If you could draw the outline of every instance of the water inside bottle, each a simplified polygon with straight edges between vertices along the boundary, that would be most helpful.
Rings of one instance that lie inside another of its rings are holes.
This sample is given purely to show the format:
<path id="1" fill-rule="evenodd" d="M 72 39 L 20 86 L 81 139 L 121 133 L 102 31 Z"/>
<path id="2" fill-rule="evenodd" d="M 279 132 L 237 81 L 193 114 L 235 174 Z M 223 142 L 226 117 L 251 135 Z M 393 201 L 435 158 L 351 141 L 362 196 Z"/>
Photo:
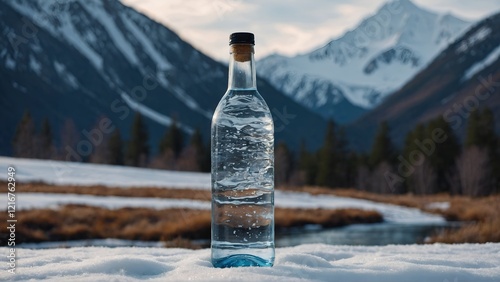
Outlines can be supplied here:
<path id="1" fill-rule="evenodd" d="M 245 90 L 231 90 L 224 96 L 216 110 L 212 125 L 212 263 L 217 267 L 254 266 L 272 266 L 274 262 L 274 143 L 273 121 L 269 109 L 260 95 L 254 88 Z"/>

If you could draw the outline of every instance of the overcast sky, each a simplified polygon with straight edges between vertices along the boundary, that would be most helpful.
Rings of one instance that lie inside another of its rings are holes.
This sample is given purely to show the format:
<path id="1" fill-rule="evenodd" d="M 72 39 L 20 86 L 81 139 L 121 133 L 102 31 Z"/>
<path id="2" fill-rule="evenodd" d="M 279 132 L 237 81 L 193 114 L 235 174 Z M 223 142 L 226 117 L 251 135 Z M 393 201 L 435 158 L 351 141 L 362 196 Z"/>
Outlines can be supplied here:
<path id="1" fill-rule="evenodd" d="M 188 0 L 121 0 L 125 4 L 131 6 L 144 13 L 150 17 L 164 24 L 198 49 L 218 60 L 226 61 L 228 56 L 228 37 L 231 32 L 238 31 L 250 31 L 256 34 L 256 55 L 257 59 L 274 52 L 290 55 L 309 51 L 324 44 L 329 40 L 337 37 L 347 30 L 352 28 L 364 18 L 376 12 L 376 10 L 388 0 L 316 0 L 312 1 L 296 0 Z M 500 10 L 500 0 L 412 0 L 417 5 L 433 11 L 444 12 L 449 12 L 463 19 L 474 21 Z"/>

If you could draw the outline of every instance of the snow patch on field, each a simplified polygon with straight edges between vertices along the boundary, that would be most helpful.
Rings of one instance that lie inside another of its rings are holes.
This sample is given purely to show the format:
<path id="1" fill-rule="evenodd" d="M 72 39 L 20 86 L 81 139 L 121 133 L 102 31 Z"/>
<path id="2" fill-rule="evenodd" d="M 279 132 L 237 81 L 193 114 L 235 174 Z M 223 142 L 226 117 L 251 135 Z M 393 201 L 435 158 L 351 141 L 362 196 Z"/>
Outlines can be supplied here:
<path id="1" fill-rule="evenodd" d="M 111 209 L 118 209 L 128 207 L 142 208 L 146 207 L 154 209 L 183 208 L 209 210 L 211 206 L 210 202 L 187 199 L 178 199 L 135 197 L 101 196 L 68 194 L 50 193 L 18 193 L 16 210 L 20 210 L 50 208 L 57 208 L 62 205 L 71 204 L 77 204 L 93 206 Z M 365 210 L 374 210 L 380 212 L 386 222 L 405 224 L 444 224 L 445 220 L 440 216 L 425 213 L 417 209 L 373 202 L 364 200 L 333 196 L 331 195 L 312 195 L 305 193 L 275 191 L 275 207 L 313 209 L 319 208 L 330 209 L 354 208 Z M 0 199 L 0 205 L 7 206 L 7 198 L 4 197 Z"/>
<path id="2" fill-rule="evenodd" d="M 4 157 L 0 157 L 0 171 L 7 171 L 7 167 L 12 166 L 16 169 L 16 180 L 22 182 L 42 182 L 59 185 L 101 185 L 126 188 L 129 187 L 162 187 L 175 188 L 210 189 L 210 174 L 206 173 L 186 172 L 171 171 L 121 166 L 104 165 L 44 160 L 27 159 Z M 0 175 L 0 180 L 7 180 L 7 173 Z"/>
<path id="3" fill-rule="evenodd" d="M 450 202 L 434 202 L 426 205 L 427 210 L 428 209 L 432 209 L 447 210 L 450 208 Z"/>
<path id="4" fill-rule="evenodd" d="M 48 183 L 60 185 L 104 185 L 116 187 L 164 187 L 173 188 L 210 189 L 210 174 L 206 173 L 182 172 L 129 167 L 41 160 L 0 157 L 0 171 L 7 171 L 7 167 L 12 166 L 16 168 L 16 180 L 22 182 L 42 181 Z M 417 209 L 357 199 L 327 195 L 312 195 L 307 193 L 275 191 L 275 203 L 276 207 L 312 209 L 318 208 L 329 209 L 354 208 L 368 210 L 379 211 L 387 222 L 415 224 L 445 223 L 443 217 L 426 213 Z M 175 208 L 186 208 L 209 209 L 211 203 L 186 199 L 133 198 L 129 197 L 108 197 L 84 195 L 36 193 L 19 193 L 18 209 L 43 208 L 53 208 L 66 204 L 82 204 L 113 209 L 125 207 L 149 207 L 158 209 Z M 0 204 L 6 204 L 7 198 L 0 198 Z M 0 179 L 7 180 L 7 174 L 2 174 Z"/>
<path id="5" fill-rule="evenodd" d="M 209 249 L 197 250 L 154 248 L 106 248 L 98 247 L 36 250 L 26 249 L 17 249 L 18 267 L 14 276 L 5 271 L 0 272 L 0 280 L 18 281 L 37 280 L 66 281 L 134 281 L 142 280 L 155 281 L 316 281 L 472 281 L 500 281 L 500 244 L 488 244 L 472 244 L 450 245 L 437 244 L 429 245 L 349 246 L 336 246 L 317 244 L 303 245 L 294 247 L 277 249 L 275 266 L 271 268 L 259 268 L 253 267 L 225 269 L 216 269 L 211 266 Z M 8 253 L 7 248 L 1 248 L 2 253 Z"/>
<path id="6" fill-rule="evenodd" d="M 202 209 L 210 210 L 210 202 L 185 199 L 156 198 L 136 197 L 101 196 L 70 194 L 44 193 L 17 193 L 16 209 L 21 210 L 51 208 L 57 208 L 62 205 L 73 204 L 95 206 L 110 209 L 118 209 L 127 207 L 140 208 L 160 209 L 175 208 Z M 5 199 L 0 198 L 0 202 L 3 206 L 8 205 Z"/>
<path id="7" fill-rule="evenodd" d="M 388 204 L 382 203 L 377 203 L 372 201 L 329 195 L 313 195 L 306 193 L 275 191 L 275 205 L 279 207 L 294 208 L 302 208 L 306 209 L 311 208 L 339 209 L 348 208 L 353 208 L 365 210 L 375 210 L 382 214 L 384 220 L 388 222 L 410 224 L 422 224 L 445 223 L 444 217 L 427 213 L 415 208 L 411 208 Z"/>
<path id="8" fill-rule="evenodd" d="M 81 240 L 59 241 L 46 242 L 34 243 L 23 243 L 16 246 L 20 248 L 31 249 L 46 249 L 80 247 L 132 247 L 164 247 L 164 242 L 158 241 L 158 242 L 130 240 L 108 238 L 106 239 L 93 239 Z"/>

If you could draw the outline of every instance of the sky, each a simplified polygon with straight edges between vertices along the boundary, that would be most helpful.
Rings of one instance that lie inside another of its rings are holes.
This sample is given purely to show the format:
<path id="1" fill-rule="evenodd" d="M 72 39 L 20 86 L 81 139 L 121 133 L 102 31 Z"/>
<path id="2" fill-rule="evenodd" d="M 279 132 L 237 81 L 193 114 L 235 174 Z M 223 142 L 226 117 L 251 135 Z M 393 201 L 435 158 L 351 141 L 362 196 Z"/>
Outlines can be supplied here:
<path id="1" fill-rule="evenodd" d="M 260 59 L 272 53 L 278 53 L 290 56 L 310 51 L 323 45 L 329 41 L 338 37 L 348 30 L 353 28 L 363 19 L 371 15 L 388 0 L 316 0 L 312 1 L 296 0 L 187 0 L 121 0 L 124 4 L 133 7 L 176 32 L 179 36 L 204 53 L 220 61 L 227 61 L 228 55 L 228 38 L 230 33 L 237 31 L 252 31 L 256 37 L 256 59 Z M 437 12 L 449 12 L 465 20 L 475 21 L 500 10 L 500 0 L 412 0 L 413 3 L 425 9 Z"/>

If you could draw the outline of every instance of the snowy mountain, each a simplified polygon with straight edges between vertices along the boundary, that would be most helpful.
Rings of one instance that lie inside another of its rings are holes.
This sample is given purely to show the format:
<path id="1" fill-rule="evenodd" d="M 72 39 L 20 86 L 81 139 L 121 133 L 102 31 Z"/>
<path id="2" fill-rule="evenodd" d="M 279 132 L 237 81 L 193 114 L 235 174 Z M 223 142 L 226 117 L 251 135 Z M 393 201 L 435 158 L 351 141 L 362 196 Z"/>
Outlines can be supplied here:
<path id="1" fill-rule="evenodd" d="M 396 0 L 382 6 L 375 14 L 362 21 L 358 26 L 320 48 L 310 52 L 292 57 L 286 57 L 279 55 L 271 55 L 258 62 L 259 71 L 276 87 L 300 103 L 324 116 L 342 122 L 349 122 L 380 103 L 385 97 L 399 88 L 425 66 L 443 49 L 467 28 L 470 24 L 449 14 L 438 14 L 417 6 L 409 0 Z"/>
<path id="2" fill-rule="evenodd" d="M 79 131 L 92 129 L 100 116 L 107 116 L 116 125 L 127 139 L 134 111 L 138 111 L 145 115 L 152 147 L 154 151 L 159 139 L 175 117 L 186 134 L 190 134 L 195 128 L 199 128 L 204 136 L 208 138 L 212 113 L 227 87 L 227 66 L 215 61 L 192 47 L 171 30 L 117 1 L 98 0 L 88 1 L 0 0 L 0 29 L 5 39 L 0 41 L 0 105 L 9 111 L 2 111 L 0 117 L 4 123 L 0 137 L 0 154 L 9 154 L 15 127 L 25 110 L 29 110 L 38 125 L 43 117 L 48 117 L 54 128 L 54 137 L 59 137 L 59 129 L 66 119 L 72 119 Z M 281 93 L 264 80 L 258 79 L 258 86 L 274 115 L 277 129 L 276 142 L 285 141 L 291 146 L 298 146 L 303 138 L 312 148 L 319 144 L 325 124 L 323 118 L 300 105 Z"/>
<path id="3" fill-rule="evenodd" d="M 442 116 L 462 139 L 465 135 L 467 119 L 474 107 L 489 107 L 494 115 L 496 131 L 500 133 L 500 29 L 500 12 L 478 22 L 437 56 L 420 72 L 397 91 L 388 97 L 377 107 L 347 127 L 351 142 L 356 148 L 364 150 L 368 149 L 379 122 L 388 121 L 392 134 L 392 140 L 398 145 L 402 145 L 407 132 L 413 128 L 419 123 L 424 123 L 438 116 Z"/>

